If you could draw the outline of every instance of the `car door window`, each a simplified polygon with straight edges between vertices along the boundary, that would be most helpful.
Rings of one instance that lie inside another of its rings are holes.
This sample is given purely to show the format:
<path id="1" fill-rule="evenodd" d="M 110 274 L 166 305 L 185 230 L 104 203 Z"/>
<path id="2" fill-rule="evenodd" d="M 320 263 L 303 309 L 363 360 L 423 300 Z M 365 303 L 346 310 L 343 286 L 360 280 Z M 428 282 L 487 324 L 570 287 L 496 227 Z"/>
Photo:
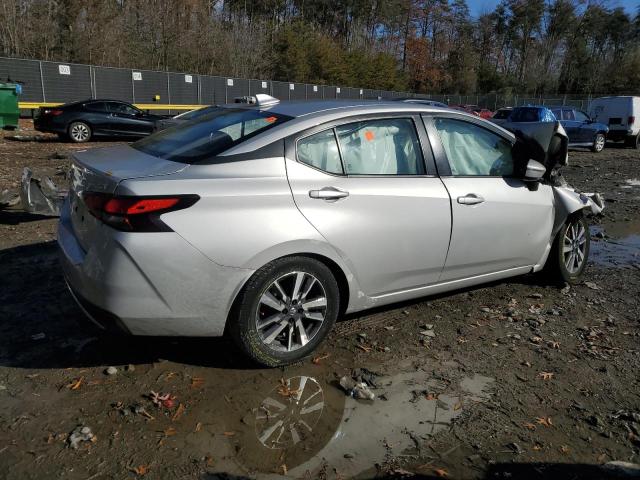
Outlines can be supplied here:
<path id="1" fill-rule="evenodd" d="M 107 106 L 105 102 L 93 102 L 88 104 L 87 105 L 87 109 L 91 111 L 98 112 L 107 112 L 108 110 Z"/>
<path id="2" fill-rule="evenodd" d="M 582 122 L 586 122 L 590 119 L 589 118 L 585 113 L 576 110 L 575 113 L 575 117 L 576 121 Z"/>
<path id="3" fill-rule="evenodd" d="M 563 120 L 568 120 L 573 121 L 575 120 L 575 116 L 573 110 L 564 109 L 563 112 Z"/>
<path id="4" fill-rule="evenodd" d="M 443 145 L 453 176 L 512 176 L 514 168 L 511 143 L 502 137 L 480 126 L 466 121 L 447 118 L 436 118 L 434 123 Z"/>
<path id="5" fill-rule="evenodd" d="M 558 120 L 560 120 L 562 119 L 561 110 L 559 109 L 551 109 L 552 112 Z"/>
<path id="6" fill-rule="evenodd" d="M 356 122 L 336 127 L 336 133 L 339 143 L 345 170 L 348 175 L 415 175 L 424 174 L 424 165 L 416 130 L 413 121 L 407 118 L 394 118 Z"/>
<path id="7" fill-rule="evenodd" d="M 129 115 L 136 115 L 138 112 L 138 110 L 130 106 L 125 104 L 112 102 L 109 105 L 111 112 Z"/>
<path id="8" fill-rule="evenodd" d="M 334 130 L 330 129 L 301 139 L 297 143 L 297 158 L 300 162 L 329 173 L 338 174 L 344 174 Z"/>

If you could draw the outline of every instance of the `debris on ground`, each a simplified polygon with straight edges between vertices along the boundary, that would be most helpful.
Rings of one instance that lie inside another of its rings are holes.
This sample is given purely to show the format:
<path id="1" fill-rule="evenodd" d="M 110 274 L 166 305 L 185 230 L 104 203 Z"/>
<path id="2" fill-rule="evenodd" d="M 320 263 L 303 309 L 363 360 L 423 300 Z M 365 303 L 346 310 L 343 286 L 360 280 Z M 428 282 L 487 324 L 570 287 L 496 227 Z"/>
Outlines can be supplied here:
<path id="1" fill-rule="evenodd" d="M 340 380 L 340 385 L 345 391 L 349 395 L 356 399 L 373 400 L 375 399 L 375 395 L 369 388 L 366 383 L 362 382 L 356 382 L 354 379 L 347 376 L 343 376 Z"/>
<path id="2" fill-rule="evenodd" d="M 81 425 L 75 428 L 72 432 L 68 438 L 68 442 L 70 447 L 74 449 L 78 449 L 81 443 L 86 442 L 96 443 L 97 437 L 93 434 L 90 427 Z"/>
<path id="3" fill-rule="evenodd" d="M 20 202 L 20 197 L 18 193 L 12 192 L 7 189 L 0 191 L 0 210 L 18 205 Z"/>
<path id="4" fill-rule="evenodd" d="M 42 340 L 46 338 L 46 334 L 44 332 L 40 332 L 31 336 L 31 339 L 35 341 L 37 341 Z"/>
<path id="5" fill-rule="evenodd" d="M 176 397 L 168 393 L 157 393 L 151 390 L 149 397 L 154 405 L 164 408 L 168 409 L 172 409 L 175 405 Z"/>
<path id="6" fill-rule="evenodd" d="M 50 216 L 59 216 L 61 207 L 67 192 L 58 188 L 50 177 L 35 178 L 32 171 L 26 166 L 23 171 L 21 183 L 20 197 L 23 209 L 29 213 Z"/>
<path id="7" fill-rule="evenodd" d="M 104 373 L 107 375 L 114 375 L 118 373 L 118 369 L 117 368 L 113 366 L 109 366 L 109 367 L 105 369 Z"/>

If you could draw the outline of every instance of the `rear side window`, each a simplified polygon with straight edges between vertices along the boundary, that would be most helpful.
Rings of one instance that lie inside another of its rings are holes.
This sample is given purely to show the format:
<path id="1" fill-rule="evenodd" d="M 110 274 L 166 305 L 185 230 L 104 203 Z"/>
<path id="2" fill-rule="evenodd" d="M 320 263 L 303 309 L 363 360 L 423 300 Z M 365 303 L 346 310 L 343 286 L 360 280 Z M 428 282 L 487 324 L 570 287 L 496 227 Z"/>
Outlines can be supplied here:
<path id="1" fill-rule="evenodd" d="M 514 164 L 512 154 L 512 146 L 510 142 L 498 135 L 484 128 L 469 122 L 447 118 L 435 118 L 435 126 L 439 133 L 453 176 L 512 176 L 514 169 Z"/>
<path id="2" fill-rule="evenodd" d="M 508 118 L 511 112 L 511 110 L 504 109 L 500 109 L 494 114 L 493 118 L 498 119 L 504 119 Z"/>
<path id="3" fill-rule="evenodd" d="M 145 153 L 172 161 L 187 163 L 196 163 L 219 154 L 247 140 L 256 135 L 292 119 L 290 117 L 262 111 L 238 108 L 221 108 L 190 121 L 162 131 L 133 143 L 133 147 Z"/>
<path id="4" fill-rule="evenodd" d="M 297 146 L 297 157 L 299 161 L 313 167 L 330 173 L 339 174 L 344 174 L 335 135 L 333 130 L 326 130 L 326 131 L 311 135 L 298 141 Z"/>
<path id="5" fill-rule="evenodd" d="M 574 113 L 574 111 L 570 109 L 564 109 L 563 112 L 563 120 L 573 121 L 576 119 Z"/>
<path id="6" fill-rule="evenodd" d="M 366 121 L 338 126 L 336 132 L 340 145 L 345 170 L 348 175 L 413 175 L 424 174 L 424 165 L 415 127 L 411 119 L 399 118 L 401 119 L 386 119 Z"/>
<path id="7" fill-rule="evenodd" d="M 89 110 L 97 112 L 104 112 L 104 113 L 108 112 L 107 105 L 105 102 L 94 102 L 86 104 L 86 108 Z"/>

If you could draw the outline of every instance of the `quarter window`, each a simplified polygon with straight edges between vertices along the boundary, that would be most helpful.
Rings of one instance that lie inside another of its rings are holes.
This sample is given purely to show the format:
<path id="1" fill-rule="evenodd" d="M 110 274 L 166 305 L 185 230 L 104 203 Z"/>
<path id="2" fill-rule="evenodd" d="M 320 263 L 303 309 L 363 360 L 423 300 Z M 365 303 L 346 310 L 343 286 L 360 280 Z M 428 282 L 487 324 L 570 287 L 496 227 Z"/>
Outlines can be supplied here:
<path id="1" fill-rule="evenodd" d="M 348 124 L 337 127 L 336 132 L 340 145 L 343 163 L 347 174 L 352 175 L 416 175 L 424 173 L 423 160 L 414 124 L 411 119 L 381 119 Z"/>
<path id="2" fill-rule="evenodd" d="M 435 126 L 440 136 L 453 176 L 513 176 L 513 159 L 511 151 L 512 147 L 510 142 L 498 135 L 484 128 L 469 122 L 447 118 L 435 118 Z"/>
<path id="3" fill-rule="evenodd" d="M 344 174 L 335 135 L 333 130 L 327 130 L 322 132 L 306 137 L 298 141 L 297 146 L 297 157 L 299 161 L 315 168 L 334 174 Z"/>
<path id="4" fill-rule="evenodd" d="M 565 109 L 563 111 L 563 120 L 574 121 L 575 119 L 574 112 L 573 110 Z"/>

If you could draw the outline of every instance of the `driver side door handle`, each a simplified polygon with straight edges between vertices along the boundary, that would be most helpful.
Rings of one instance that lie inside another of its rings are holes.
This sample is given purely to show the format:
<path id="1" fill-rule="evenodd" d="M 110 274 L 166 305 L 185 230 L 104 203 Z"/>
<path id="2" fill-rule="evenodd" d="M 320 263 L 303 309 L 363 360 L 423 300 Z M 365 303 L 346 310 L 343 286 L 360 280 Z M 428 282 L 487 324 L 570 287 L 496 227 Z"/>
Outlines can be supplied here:
<path id="1" fill-rule="evenodd" d="M 333 200 L 337 200 L 343 198 L 349 197 L 349 192 L 340 190 L 334 187 L 325 187 L 319 190 L 309 190 L 309 197 L 314 199 Z"/>
<path id="2" fill-rule="evenodd" d="M 459 204 L 468 205 L 473 205 L 482 203 L 486 200 L 481 196 L 476 194 L 471 193 L 464 196 L 457 197 L 457 201 Z"/>

